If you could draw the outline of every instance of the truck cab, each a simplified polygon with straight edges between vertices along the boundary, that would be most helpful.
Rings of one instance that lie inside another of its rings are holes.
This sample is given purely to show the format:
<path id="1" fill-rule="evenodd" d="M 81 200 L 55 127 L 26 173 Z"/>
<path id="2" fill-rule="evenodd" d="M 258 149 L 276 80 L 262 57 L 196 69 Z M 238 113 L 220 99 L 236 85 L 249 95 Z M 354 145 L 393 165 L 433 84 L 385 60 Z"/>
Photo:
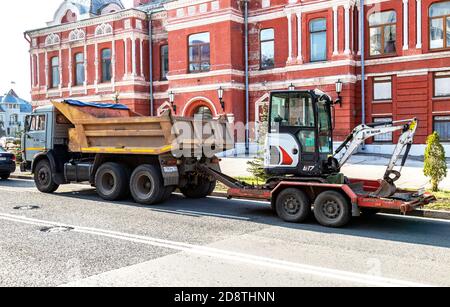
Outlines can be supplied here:
<path id="1" fill-rule="evenodd" d="M 48 106 L 42 106 L 34 110 L 32 114 L 26 117 L 24 133 L 22 137 L 22 143 L 23 161 L 21 165 L 21 171 L 30 171 L 34 172 L 34 168 L 41 158 L 52 156 L 55 151 L 63 152 L 67 151 L 68 136 L 67 132 L 70 125 L 65 118 L 58 113 L 52 105 Z"/>

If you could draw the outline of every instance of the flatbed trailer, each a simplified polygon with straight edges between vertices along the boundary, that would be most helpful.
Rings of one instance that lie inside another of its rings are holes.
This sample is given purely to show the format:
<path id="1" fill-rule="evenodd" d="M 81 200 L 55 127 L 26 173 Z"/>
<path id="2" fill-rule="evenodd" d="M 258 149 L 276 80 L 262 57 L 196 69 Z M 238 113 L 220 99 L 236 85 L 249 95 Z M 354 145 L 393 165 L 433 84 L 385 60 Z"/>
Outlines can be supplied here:
<path id="1" fill-rule="evenodd" d="M 324 178 L 300 178 L 290 177 L 273 179 L 264 185 L 250 185 L 240 181 L 214 170 L 200 166 L 201 170 L 222 183 L 228 187 L 227 198 L 247 199 L 271 202 L 272 207 L 279 217 L 288 222 L 304 222 L 312 212 L 310 210 L 312 205 L 316 218 L 320 224 L 330 227 L 341 227 L 346 225 L 352 217 L 358 217 L 362 215 L 370 215 L 387 210 L 400 213 L 405 215 L 436 201 L 435 197 L 430 193 L 422 191 L 413 191 L 398 189 L 394 195 L 388 198 L 378 197 L 374 193 L 379 190 L 383 180 L 351 179 L 345 178 L 346 184 L 334 184 L 326 182 Z M 306 203 L 306 210 L 302 203 L 293 201 L 298 198 L 299 190 Z M 286 211 L 292 213 L 286 215 Z"/>

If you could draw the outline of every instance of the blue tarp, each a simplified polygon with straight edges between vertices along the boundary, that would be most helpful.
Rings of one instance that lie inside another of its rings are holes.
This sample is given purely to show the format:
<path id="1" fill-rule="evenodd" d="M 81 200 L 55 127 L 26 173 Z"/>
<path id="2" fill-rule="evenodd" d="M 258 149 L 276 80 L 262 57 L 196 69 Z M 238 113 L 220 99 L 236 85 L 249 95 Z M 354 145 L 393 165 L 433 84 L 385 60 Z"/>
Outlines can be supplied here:
<path id="1" fill-rule="evenodd" d="M 83 102 L 75 100 L 64 100 L 64 102 L 70 105 L 80 107 L 92 107 L 104 109 L 111 109 L 124 110 L 128 110 L 130 109 L 126 106 L 121 104 L 113 104 L 95 103 L 91 103 Z"/>

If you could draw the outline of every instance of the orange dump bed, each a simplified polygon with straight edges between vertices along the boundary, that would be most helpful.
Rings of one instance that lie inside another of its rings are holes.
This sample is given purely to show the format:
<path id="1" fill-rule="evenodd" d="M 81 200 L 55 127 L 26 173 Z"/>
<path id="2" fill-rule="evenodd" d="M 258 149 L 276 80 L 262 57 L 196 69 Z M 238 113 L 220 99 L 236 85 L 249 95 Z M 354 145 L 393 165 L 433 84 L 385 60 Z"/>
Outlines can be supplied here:
<path id="1" fill-rule="evenodd" d="M 232 134 L 226 118 L 220 118 L 216 120 L 202 120 L 198 121 L 191 118 L 181 118 L 173 117 L 169 111 L 158 117 L 142 116 L 127 109 L 101 108 L 93 106 L 78 106 L 63 102 L 53 102 L 55 109 L 69 122 L 74 126 L 68 130 L 69 140 L 69 148 L 70 152 L 91 153 L 157 155 L 183 150 L 183 152 L 190 151 L 195 153 L 206 151 L 216 154 L 234 148 Z M 206 133 L 198 133 L 199 129 Z"/>

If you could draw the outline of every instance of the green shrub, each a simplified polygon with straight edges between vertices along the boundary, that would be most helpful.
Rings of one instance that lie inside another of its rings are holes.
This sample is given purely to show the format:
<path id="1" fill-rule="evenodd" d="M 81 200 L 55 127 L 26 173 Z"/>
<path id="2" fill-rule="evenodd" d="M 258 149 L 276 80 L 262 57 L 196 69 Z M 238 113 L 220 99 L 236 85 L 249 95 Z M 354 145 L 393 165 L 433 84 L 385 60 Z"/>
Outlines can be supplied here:
<path id="1" fill-rule="evenodd" d="M 264 168 L 264 158 L 260 157 L 257 158 L 251 161 L 247 162 L 248 166 L 248 172 L 249 172 L 256 178 L 258 182 L 266 182 L 270 177 L 265 173 Z"/>
<path id="2" fill-rule="evenodd" d="M 432 185 L 432 191 L 436 193 L 439 189 L 439 185 L 442 180 L 447 176 L 447 168 L 445 155 L 445 151 L 443 147 L 440 142 L 439 133 L 435 132 L 427 138 L 427 144 L 425 152 L 424 167 L 424 172 L 425 176 L 429 177 Z"/>

